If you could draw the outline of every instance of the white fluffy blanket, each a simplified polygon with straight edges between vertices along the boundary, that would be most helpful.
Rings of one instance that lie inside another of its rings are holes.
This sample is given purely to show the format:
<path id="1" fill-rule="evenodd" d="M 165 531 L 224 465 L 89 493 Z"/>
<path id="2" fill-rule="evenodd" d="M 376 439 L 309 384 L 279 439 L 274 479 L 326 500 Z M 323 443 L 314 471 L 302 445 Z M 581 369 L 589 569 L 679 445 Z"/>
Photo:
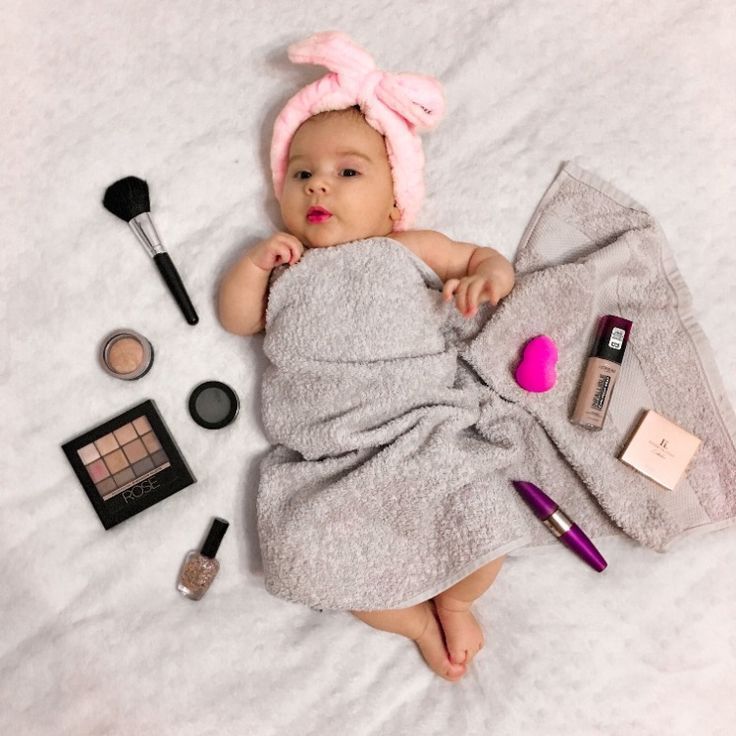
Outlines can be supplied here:
<path id="1" fill-rule="evenodd" d="M 462 240 L 494 246 L 511 258 L 535 205 L 565 159 L 595 171 L 644 204 L 660 223 L 693 296 L 696 315 L 712 344 L 730 402 L 736 402 L 736 337 L 732 315 L 736 205 L 735 16 L 731 0 L 614 0 L 610 3 L 464 0 L 383 5 L 365 0 L 322 6 L 293 2 L 54 2 L 9 0 L 3 12 L 0 210 L 5 236 L 1 259 L 0 405 L 3 409 L 0 538 L 4 575 L 0 587 L 0 733 L 206 736 L 210 734 L 525 734 L 731 734 L 736 718 L 732 689 L 736 659 L 732 635 L 736 588 L 733 528 L 684 541 L 662 555 L 619 537 L 600 540 L 610 568 L 599 576 L 557 544 L 513 556 L 477 608 L 489 641 L 464 681 L 451 685 L 430 672 L 412 643 L 371 629 L 344 613 L 317 613 L 265 593 L 254 519 L 258 463 L 268 447 L 261 428 L 258 386 L 264 367 L 261 338 L 238 339 L 223 332 L 215 319 L 214 296 L 221 273 L 248 245 L 280 226 L 269 190 L 267 147 L 272 121 L 288 96 L 323 70 L 293 67 L 285 58 L 286 45 L 319 30 L 342 29 L 370 50 L 383 68 L 436 75 L 445 83 L 448 117 L 425 141 L 428 193 L 419 224 Z M 61 451 L 59 444 L 145 398 L 154 398 L 199 482 L 105 533 Z M 107 184 L 130 173 L 149 181 L 155 222 L 201 315 L 197 327 L 187 326 L 131 232 L 99 203 Z M 197 545 L 214 514 L 232 521 L 218 556 L 223 570 L 200 603 L 184 600 L 174 588 L 183 553 Z M 121 325 L 148 336 L 157 352 L 152 372 L 135 383 L 109 378 L 95 362 L 101 336 Z M 240 417 L 219 433 L 202 429 L 189 418 L 185 402 L 193 385 L 210 378 L 227 381 L 241 396 Z"/>

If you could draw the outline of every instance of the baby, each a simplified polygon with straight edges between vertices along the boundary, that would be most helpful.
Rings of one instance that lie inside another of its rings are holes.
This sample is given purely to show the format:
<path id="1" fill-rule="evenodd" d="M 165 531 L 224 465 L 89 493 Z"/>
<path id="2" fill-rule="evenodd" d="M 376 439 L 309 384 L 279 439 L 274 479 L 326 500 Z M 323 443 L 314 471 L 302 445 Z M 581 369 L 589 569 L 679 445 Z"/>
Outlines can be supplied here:
<path id="1" fill-rule="evenodd" d="M 441 295 L 467 317 L 474 315 L 481 303 L 498 304 L 514 286 L 514 271 L 508 260 L 493 249 L 452 240 L 439 232 L 407 229 L 421 199 L 421 149 L 414 125 L 392 111 L 391 125 L 385 121 L 388 113 L 376 110 L 375 98 L 365 91 L 338 102 L 316 83 L 302 91 L 302 104 L 309 89 L 318 113 L 303 104 L 293 106 L 294 97 L 276 122 L 272 155 L 275 186 L 285 229 L 251 247 L 223 278 L 219 293 L 219 317 L 224 329 L 239 335 L 252 335 L 264 329 L 270 277 L 273 268 L 285 264 L 294 268 L 306 249 L 330 248 L 372 237 L 390 237 L 414 253 L 438 274 L 444 285 Z M 390 610 L 351 611 L 359 619 L 380 630 L 401 634 L 415 641 L 428 665 L 442 677 L 453 682 L 461 679 L 485 640 L 470 605 L 491 586 L 502 564 L 503 557 L 486 564 L 430 600 L 405 608 Z M 301 61 L 310 53 L 330 68 L 330 51 L 339 57 L 352 56 L 364 60 L 367 54 L 341 33 L 323 33 L 290 48 L 291 59 Z M 427 97 L 433 97 L 434 124 L 442 110 L 438 84 L 429 78 L 413 77 L 415 87 L 434 85 L 431 95 L 424 94 L 419 115 L 429 114 Z M 334 73 L 328 76 L 336 85 L 342 82 Z"/>

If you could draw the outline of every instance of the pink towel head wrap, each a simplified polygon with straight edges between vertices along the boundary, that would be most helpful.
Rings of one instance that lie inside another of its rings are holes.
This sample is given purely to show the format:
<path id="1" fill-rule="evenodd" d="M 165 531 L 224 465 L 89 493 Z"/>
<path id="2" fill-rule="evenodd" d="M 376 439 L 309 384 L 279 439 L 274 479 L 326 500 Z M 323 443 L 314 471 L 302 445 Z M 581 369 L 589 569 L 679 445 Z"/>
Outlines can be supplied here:
<path id="1" fill-rule="evenodd" d="M 404 73 L 393 74 L 379 70 L 370 55 L 347 35 L 339 32 L 323 32 L 288 47 L 288 56 L 292 62 L 318 64 L 328 68 L 331 72 L 305 87 L 290 99 L 275 121 L 270 155 L 274 189 L 277 199 L 281 199 L 288 162 L 289 147 L 294 134 L 304 121 L 320 112 L 345 109 L 358 105 L 367 123 L 384 136 L 393 179 L 395 200 L 401 216 L 394 225 L 395 230 L 406 230 L 411 226 L 420 208 L 424 193 L 423 169 L 424 159 L 419 132 L 431 129 L 438 123 L 444 112 L 444 99 L 440 83 L 432 77 Z"/>

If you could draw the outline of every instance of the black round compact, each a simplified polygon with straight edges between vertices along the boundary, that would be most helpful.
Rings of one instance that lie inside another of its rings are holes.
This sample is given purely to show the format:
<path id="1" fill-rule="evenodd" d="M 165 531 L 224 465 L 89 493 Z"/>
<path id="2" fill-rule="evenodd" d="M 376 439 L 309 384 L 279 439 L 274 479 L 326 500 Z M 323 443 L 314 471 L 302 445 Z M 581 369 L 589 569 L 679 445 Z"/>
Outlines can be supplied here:
<path id="1" fill-rule="evenodd" d="M 207 429 L 220 429 L 231 423 L 237 415 L 239 408 L 239 399 L 231 387 L 219 381 L 206 381 L 196 386 L 191 393 L 189 399 L 189 412 L 196 423 Z"/>

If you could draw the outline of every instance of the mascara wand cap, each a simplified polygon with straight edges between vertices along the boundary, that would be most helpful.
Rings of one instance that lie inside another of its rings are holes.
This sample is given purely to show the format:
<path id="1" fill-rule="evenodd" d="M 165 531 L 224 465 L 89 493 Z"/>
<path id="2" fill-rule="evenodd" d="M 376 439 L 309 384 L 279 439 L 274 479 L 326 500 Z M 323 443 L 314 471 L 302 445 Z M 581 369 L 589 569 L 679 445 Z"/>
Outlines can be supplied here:
<path id="1" fill-rule="evenodd" d="M 511 481 L 517 491 L 539 519 L 544 520 L 548 518 L 558 509 L 558 505 L 538 487 L 532 483 L 524 481 Z"/>

